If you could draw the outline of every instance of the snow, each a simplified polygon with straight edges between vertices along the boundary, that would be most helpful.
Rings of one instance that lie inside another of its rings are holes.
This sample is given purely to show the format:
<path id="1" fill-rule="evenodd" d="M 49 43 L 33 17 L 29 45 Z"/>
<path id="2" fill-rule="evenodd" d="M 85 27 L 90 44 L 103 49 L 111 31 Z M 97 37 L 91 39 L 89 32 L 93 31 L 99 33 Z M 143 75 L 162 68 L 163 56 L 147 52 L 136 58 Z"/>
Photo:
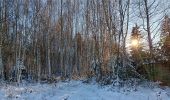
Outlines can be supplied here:
<path id="1" fill-rule="evenodd" d="M 30 84 L 17 86 L 11 85 L 6 85 L 0 86 L 0 100 L 170 100 L 170 88 L 167 87 L 162 89 L 157 87 L 151 88 L 140 86 L 135 87 L 135 89 L 132 87 L 123 87 L 121 88 L 109 85 L 107 86 L 101 86 L 96 83 L 87 84 L 83 83 L 80 81 L 71 81 L 67 82 L 61 82 L 50 84 Z"/>

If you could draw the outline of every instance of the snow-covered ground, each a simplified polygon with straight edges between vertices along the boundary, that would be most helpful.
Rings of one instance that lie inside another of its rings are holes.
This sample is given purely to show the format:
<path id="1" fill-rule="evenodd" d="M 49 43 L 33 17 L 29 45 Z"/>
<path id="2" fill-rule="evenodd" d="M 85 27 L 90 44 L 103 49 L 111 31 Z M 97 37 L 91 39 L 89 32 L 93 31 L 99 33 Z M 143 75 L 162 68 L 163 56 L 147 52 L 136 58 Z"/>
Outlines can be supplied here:
<path id="1" fill-rule="evenodd" d="M 148 88 L 141 86 L 136 87 L 136 89 L 135 89 L 128 87 L 121 88 L 109 86 L 106 86 L 102 87 L 94 83 L 92 84 L 87 84 L 83 83 L 80 81 L 71 81 L 69 82 L 62 82 L 50 84 L 30 84 L 17 87 L 17 86 L 8 85 L 0 86 L 0 100 L 170 100 L 170 88 L 166 88 L 162 89 L 158 88 Z"/>

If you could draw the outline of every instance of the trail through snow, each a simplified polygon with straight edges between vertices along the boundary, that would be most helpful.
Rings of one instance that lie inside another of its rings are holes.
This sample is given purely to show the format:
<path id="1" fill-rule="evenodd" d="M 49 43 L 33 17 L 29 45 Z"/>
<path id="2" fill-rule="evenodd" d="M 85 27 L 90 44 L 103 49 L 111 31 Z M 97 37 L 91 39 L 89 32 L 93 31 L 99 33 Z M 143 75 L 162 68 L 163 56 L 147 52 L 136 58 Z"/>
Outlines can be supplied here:
<path id="1" fill-rule="evenodd" d="M 116 87 L 114 88 L 110 86 L 108 86 L 102 87 L 96 84 L 85 84 L 80 81 L 71 81 L 69 82 L 61 82 L 53 84 L 33 84 L 25 86 L 22 86 L 18 87 L 9 85 L 5 86 L 1 86 L 0 93 L 0 100 L 170 100 L 170 89 L 168 88 L 163 89 L 157 88 L 149 89 L 151 88 L 141 87 L 139 85 L 135 91 L 127 88 L 122 88 L 120 89 Z"/>

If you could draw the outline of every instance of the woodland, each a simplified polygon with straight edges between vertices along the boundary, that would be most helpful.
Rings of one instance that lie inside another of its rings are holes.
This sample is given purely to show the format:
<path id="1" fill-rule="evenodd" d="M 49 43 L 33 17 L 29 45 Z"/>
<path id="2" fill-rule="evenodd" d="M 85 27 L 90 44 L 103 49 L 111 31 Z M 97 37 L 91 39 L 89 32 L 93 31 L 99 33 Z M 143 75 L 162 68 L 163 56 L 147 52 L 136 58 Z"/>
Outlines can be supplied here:
<path id="1" fill-rule="evenodd" d="M 137 79 L 141 81 L 161 81 L 164 86 L 170 85 L 170 0 L 0 0 L 0 76 L 1 82 L 21 84 L 23 81 L 43 83 L 41 82 L 53 83 L 59 81 L 87 79 L 84 81 L 88 83 L 88 82 L 93 79 L 98 83 L 102 85 L 117 83 L 120 85 L 131 79 Z"/>

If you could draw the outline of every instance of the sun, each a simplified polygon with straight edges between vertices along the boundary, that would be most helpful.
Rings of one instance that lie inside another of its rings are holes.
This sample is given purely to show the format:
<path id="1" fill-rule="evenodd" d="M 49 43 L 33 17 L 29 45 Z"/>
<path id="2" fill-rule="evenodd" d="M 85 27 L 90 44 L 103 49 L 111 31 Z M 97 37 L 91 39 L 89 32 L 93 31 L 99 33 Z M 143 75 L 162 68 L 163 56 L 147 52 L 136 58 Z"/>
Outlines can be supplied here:
<path id="1" fill-rule="evenodd" d="M 132 46 L 137 47 L 138 47 L 139 44 L 137 39 L 132 39 L 132 44 L 131 42 Z"/>

